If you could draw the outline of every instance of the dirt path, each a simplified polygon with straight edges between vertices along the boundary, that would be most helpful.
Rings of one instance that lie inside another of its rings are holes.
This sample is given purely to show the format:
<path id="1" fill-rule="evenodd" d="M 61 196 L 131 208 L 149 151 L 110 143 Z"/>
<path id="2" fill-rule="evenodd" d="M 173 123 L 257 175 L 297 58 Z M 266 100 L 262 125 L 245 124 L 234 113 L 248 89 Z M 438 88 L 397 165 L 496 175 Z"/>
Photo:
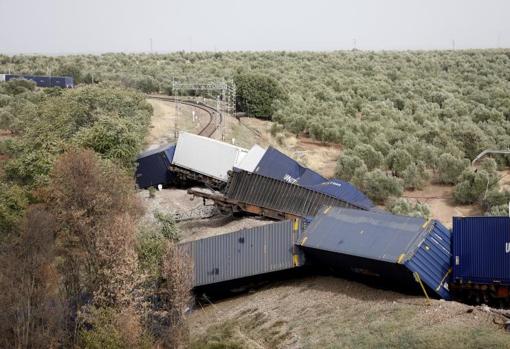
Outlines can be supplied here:
<path id="1" fill-rule="evenodd" d="M 197 133 L 202 129 L 209 120 L 209 115 L 203 110 L 187 105 L 179 104 L 180 110 L 177 112 L 175 103 L 168 101 L 148 98 L 147 101 L 152 105 L 154 110 L 149 133 L 145 139 L 146 149 L 148 149 L 175 141 L 175 135 L 176 115 L 178 115 L 177 122 L 177 128 L 180 130 Z M 195 110 L 196 121 L 192 121 L 192 114 Z"/>

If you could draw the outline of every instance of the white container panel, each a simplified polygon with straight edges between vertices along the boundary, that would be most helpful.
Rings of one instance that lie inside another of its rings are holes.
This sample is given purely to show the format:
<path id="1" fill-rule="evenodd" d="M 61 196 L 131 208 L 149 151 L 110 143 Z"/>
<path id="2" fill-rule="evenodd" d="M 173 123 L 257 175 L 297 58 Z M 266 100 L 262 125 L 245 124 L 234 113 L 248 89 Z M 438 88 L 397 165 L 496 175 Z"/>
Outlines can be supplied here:
<path id="1" fill-rule="evenodd" d="M 256 144 L 248 151 L 248 152 L 244 158 L 242 160 L 236 167 L 245 171 L 249 172 L 253 172 L 264 155 L 266 151 L 267 150 L 263 148 Z"/>
<path id="2" fill-rule="evenodd" d="M 228 171 L 231 171 L 236 164 L 241 161 L 248 151 L 245 149 L 241 148 L 209 138 L 185 132 L 180 132 L 173 160 L 173 164 L 182 168 L 226 182 L 228 179 Z"/>

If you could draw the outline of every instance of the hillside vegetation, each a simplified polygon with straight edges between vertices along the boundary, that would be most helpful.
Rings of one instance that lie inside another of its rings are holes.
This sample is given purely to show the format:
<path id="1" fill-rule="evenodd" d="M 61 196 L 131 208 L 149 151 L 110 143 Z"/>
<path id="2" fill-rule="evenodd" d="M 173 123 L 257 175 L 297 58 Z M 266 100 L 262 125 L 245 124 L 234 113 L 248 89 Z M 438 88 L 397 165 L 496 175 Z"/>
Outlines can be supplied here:
<path id="1" fill-rule="evenodd" d="M 13 70 L 17 72 L 45 73 L 49 66 L 54 74 L 71 74 L 80 83 L 116 81 L 144 92 L 171 92 L 171 80 L 188 80 L 233 79 L 239 83 L 241 99 L 237 101 L 240 109 L 256 115 L 272 116 L 274 134 L 284 131 L 311 136 L 319 140 L 341 144 L 345 153 L 338 162 L 337 175 L 356 184 L 380 204 L 389 196 L 400 196 L 404 189 L 420 189 L 431 179 L 440 183 L 456 185 L 455 198 L 459 204 L 480 203 L 488 213 L 502 212 L 504 203 L 510 196 L 499 191 L 493 162 L 476 172 L 469 168 L 469 161 L 486 148 L 510 149 L 510 50 L 473 50 L 465 51 L 392 52 L 342 52 L 320 53 L 305 52 L 229 53 L 118 54 L 68 56 L 64 57 L 26 56 L 0 56 L 0 70 Z M 510 156 L 495 157 L 499 168 L 509 165 Z M 261 93 L 260 89 L 268 90 L 272 93 Z"/>

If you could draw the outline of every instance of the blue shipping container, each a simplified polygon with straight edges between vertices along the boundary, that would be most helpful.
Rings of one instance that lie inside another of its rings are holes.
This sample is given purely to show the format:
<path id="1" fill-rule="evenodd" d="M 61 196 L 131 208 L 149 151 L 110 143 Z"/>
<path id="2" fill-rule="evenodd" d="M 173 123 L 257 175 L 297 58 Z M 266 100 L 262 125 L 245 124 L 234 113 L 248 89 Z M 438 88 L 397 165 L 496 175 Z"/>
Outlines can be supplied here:
<path id="1" fill-rule="evenodd" d="M 449 299 L 448 277 L 450 273 L 451 254 L 450 249 L 450 232 L 439 221 L 428 221 L 424 219 L 367 211 L 336 207 L 326 207 L 315 217 L 304 233 L 300 243 L 305 252 L 305 256 L 334 268 L 346 269 L 352 272 L 379 277 L 389 282 L 419 287 L 415 280 L 416 276 L 430 289 L 445 299 Z"/>
<path id="2" fill-rule="evenodd" d="M 336 179 L 329 180 L 315 172 L 307 168 L 302 166 L 296 161 L 272 147 L 269 147 L 255 169 L 254 173 L 264 176 L 284 181 L 302 186 L 325 194 L 347 202 L 363 209 L 370 209 L 375 206 L 369 198 L 350 183 Z"/>
<path id="3" fill-rule="evenodd" d="M 147 151 L 139 155 L 136 161 L 137 165 L 135 176 L 138 187 L 144 189 L 153 186 L 157 186 L 158 184 L 167 185 L 171 183 L 174 177 L 172 173 L 169 169 L 169 167 L 172 162 L 175 149 L 174 143 L 169 145 L 165 145 L 152 150 Z"/>
<path id="4" fill-rule="evenodd" d="M 19 75 L 5 74 L 5 80 L 8 81 L 12 80 L 21 79 L 30 80 L 35 82 L 37 86 L 42 87 L 53 87 L 70 88 L 74 87 L 74 79 L 71 77 L 57 77 L 43 76 L 23 75 Z"/>
<path id="5" fill-rule="evenodd" d="M 463 283 L 470 283 L 510 285 L 510 217 L 453 217 L 453 243 L 453 278 L 456 282 Z"/>

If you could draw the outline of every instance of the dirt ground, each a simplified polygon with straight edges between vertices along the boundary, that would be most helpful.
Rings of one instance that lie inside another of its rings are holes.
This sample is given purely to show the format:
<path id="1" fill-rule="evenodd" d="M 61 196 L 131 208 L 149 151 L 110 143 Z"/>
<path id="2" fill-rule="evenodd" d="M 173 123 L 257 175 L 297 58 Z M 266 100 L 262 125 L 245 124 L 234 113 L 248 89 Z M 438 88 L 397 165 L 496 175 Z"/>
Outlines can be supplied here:
<path id="1" fill-rule="evenodd" d="M 434 300 L 429 305 L 423 297 L 406 295 L 387 290 L 375 289 L 360 283 L 333 277 L 320 276 L 277 282 L 269 287 L 197 309 L 189 317 L 191 336 L 195 341 L 195 347 L 270 348 L 448 348 L 510 348 L 510 334 L 502 329 L 503 318 L 488 311 L 488 308 L 476 308 L 459 303 Z"/>
<path id="2" fill-rule="evenodd" d="M 151 121 L 150 131 L 145 140 L 146 148 L 148 150 L 171 142 L 175 142 L 175 122 L 177 118 L 177 129 L 181 131 L 185 131 L 197 133 L 209 120 L 209 115 L 203 110 L 187 105 L 179 104 L 180 109 L 176 111 L 176 104 L 172 102 L 149 98 L 147 100 L 153 107 L 154 112 Z M 192 119 L 192 112 L 194 111 L 197 119 L 195 123 Z"/>
<path id="3" fill-rule="evenodd" d="M 481 209 L 478 205 L 464 205 L 460 206 L 455 203 L 453 197 L 453 186 L 430 184 L 422 190 L 408 191 L 404 192 L 403 197 L 410 199 L 412 201 L 419 202 L 427 204 L 430 208 L 433 219 L 437 219 L 450 229 L 452 226 L 452 216 L 467 216 L 482 215 L 483 213 Z"/>

